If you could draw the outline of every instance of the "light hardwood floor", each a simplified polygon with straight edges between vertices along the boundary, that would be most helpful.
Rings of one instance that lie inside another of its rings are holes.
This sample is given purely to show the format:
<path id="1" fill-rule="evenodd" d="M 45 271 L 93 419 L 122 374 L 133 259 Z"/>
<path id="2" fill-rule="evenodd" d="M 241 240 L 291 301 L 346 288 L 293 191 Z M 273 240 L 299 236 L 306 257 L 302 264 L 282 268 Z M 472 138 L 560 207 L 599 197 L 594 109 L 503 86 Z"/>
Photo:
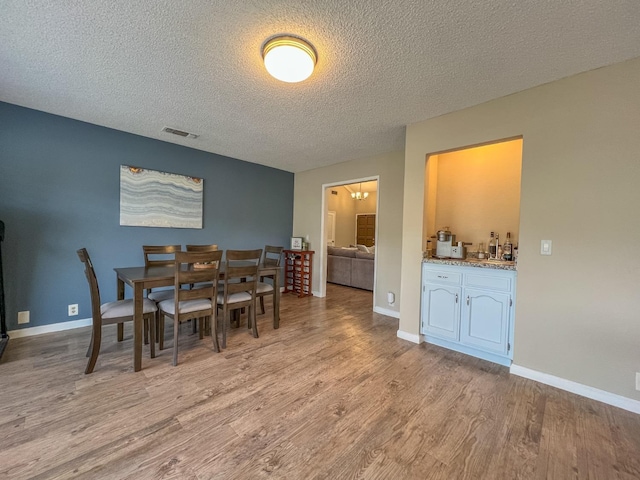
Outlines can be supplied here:
<path id="1" fill-rule="evenodd" d="M 231 331 L 227 349 L 215 355 L 209 336 L 202 341 L 185 326 L 180 339 L 180 365 L 172 368 L 170 348 L 151 361 L 145 349 L 142 372 L 131 371 L 132 345 L 130 325 L 122 344 L 115 343 L 115 327 L 105 327 L 105 341 L 94 374 L 83 375 L 89 328 L 11 340 L 0 365 L 0 478 L 192 479 L 229 478 L 341 479 L 346 478 L 406 479 L 529 479 L 640 479 L 640 416 L 512 375 L 503 367 L 427 344 L 417 345 L 396 338 L 397 320 L 371 312 L 372 293 L 328 284 L 327 299 L 282 296 L 281 329 L 273 330 L 270 310 L 259 317 L 260 339 L 253 339 L 245 326 Z M 173 334 L 167 323 L 167 339 Z"/>

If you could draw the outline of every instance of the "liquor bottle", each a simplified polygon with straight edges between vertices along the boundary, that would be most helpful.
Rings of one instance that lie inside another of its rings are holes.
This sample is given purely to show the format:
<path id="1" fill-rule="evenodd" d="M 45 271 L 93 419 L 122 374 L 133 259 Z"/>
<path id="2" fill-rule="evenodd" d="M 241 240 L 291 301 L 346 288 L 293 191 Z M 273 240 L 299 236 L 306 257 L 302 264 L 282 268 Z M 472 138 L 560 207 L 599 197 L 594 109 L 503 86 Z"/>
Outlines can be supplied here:
<path id="1" fill-rule="evenodd" d="M 505 241 L 503 246 L 503 250 L 504 260 L 506 261 L 510 261 L 513 259 L 512 250 L 512 245 L 510 236 L 510 232 L 507 232 L 506 240 Z"/>
<path id="2" fill-rule="evenodd" d="M 495 259 L 497 254 L 497 250 L 496 241 L 494 234 L 494 232 L 491 232 L 490 238 L 488 243 L 489 255 L 489 259 Z"/>

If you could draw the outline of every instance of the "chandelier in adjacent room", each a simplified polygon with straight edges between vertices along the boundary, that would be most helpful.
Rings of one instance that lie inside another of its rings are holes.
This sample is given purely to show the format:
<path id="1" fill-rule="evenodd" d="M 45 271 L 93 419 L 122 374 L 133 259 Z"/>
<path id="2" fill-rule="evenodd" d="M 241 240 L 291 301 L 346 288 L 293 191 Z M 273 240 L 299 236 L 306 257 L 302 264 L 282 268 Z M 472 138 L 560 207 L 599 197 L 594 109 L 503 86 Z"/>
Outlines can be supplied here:
<path id="1" fill-rule="evenodd" d="M 356 200 L 363 200 L 367 198 L 369 194 L 368 192 L 362 192 L 362 183 L 360 183 L 359 186 L 359 191 L 351 193 L 352 198 Z"/>

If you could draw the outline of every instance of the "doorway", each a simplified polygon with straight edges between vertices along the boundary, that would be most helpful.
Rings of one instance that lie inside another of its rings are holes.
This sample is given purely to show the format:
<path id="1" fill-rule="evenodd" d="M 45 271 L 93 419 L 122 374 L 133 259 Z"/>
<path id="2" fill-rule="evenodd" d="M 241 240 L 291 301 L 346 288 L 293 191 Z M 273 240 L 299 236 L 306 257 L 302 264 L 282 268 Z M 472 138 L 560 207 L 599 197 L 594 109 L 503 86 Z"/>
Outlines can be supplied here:
<path id="1" fill-rule="evenodd" d="M 341 181 L 322 186 L 322 213 L 321 236 L 323 243 L 319 253 L 319 279 L 318 292 L 321 297 L 325 297 L 327 292 L 328 247 L 342 248 L 355 250 L 357 244 L 364 245 L 370 248 L 369 254 L 373 267 L 367 289 L 372 290 L 375 299 L 375 279 L 377 263 L 375 252 L 378 227 L 377 215 L 379 202 L 378 188 L 379 176 Z"/>

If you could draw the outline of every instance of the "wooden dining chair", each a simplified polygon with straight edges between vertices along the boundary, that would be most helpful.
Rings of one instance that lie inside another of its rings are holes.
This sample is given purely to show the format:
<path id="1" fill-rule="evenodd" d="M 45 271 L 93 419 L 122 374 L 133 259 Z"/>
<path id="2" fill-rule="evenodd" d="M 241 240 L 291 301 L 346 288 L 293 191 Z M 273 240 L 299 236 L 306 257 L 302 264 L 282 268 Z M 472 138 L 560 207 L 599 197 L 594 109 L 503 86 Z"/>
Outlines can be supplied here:
<path id="1" fill-rule="evenodd" d="M 185 245 L 185 250 L 188 252 L 209 252 L 218 250 L 218 244 L 200 244 L 198 245 Z M 197 328 L 196 327 L 196 323 L 194 319 L 193 324 L 193 333 L 196 333 Z M 208 325 L 205 325 L 205 332 L 209 331 Z M 195 286 L 191 284 L 189 288 L 193 288 Z"/>
<path id="2" fill-rule="evenodd" d="M 224 268 L 224 281 L 222 291 L 217 294 L 217 305 L 222 311 L 222 347 L 226 349 L 226 341 L 227 331 L 230 327 L 231 311 L 247 307 L 248 311 L 248 327 L 252 329 L 253 336 L 258 339 L 258 333 L 255 310 L 256 306 L 256 290 L 258 279 L 258 268 L 262 253 L 262 249 L 254 250 L 227 250 Z"/>
<path id="3" fill-rule="evenodd" d="M 203 318 L 209 317 L 212 330 L 213 351 L 220 352 L 217 331 L 217 307 L 216 302 L 217 290 L 216 286 L 219 273 L 219 265 L 223 255 L 223 251 L 212 251 L 208 252 L 175 252 L 174 298 L 159 302 L 160 327 L 163 335 L 165 316 L 174 319 L 173 358 L 173 365 L 177 366 L 178 354 L 178 336 L 180 323 L 192 319 L 200 319 L 200 336 L 202 340 L 204 331 Z M 181 288 L 186 285 L 194 285 L 192 289 Z"/>
<path id="4" fill-rule="evenodd" d="M 87 352 L 88 362 L 84 374 L 89 374 L 93 372 L 99 354 L 101 342 L 102 326 L 110 324 L 122 324 L 128 321 L 133 321 L 134 309 L 134 303 L 132 299 L 120 300 L 101 304 L 99 288 L 92 262 L 86 248 L 77 249 L 78 258 L 85 264 L 85 274 L 89 284 L 92 310 L 92 334 L 90 344 Z M 150 327 L 151 347 L 151 357 L 154 357 L 155 330 L 153 324 L 157 309 L 155 302 L 143 298 L 143 315 L 146 325 Z"/>
<path id="5" fill-rule="evenodd" d="M 275 279 L 275 275 L 266 275 L 264 276 L 260 276 L 257 287 L 256 294 L 260 302 L 260 308 L 261 314 L 265 314 L 264 297 L 269 295 L 273 295 Z M 262 263 L 265 266 L 274 266 L 279 267 L 280 265 L 282 254 L 285 247 L 265 245 Z M 272 279 L 270 283 L 265 281 L 266 278 Z M 275 310 L 274 312 L 274 320 L 275 318 Z"/>
<path id="6" fill-rule="evenodd" d="M 145 267 L 159 267 L 174 266 L 174 253 L 181 251 L 181 245 L 165 245 L 161 246 L 153 245 L 143 245 L 143 250 Z M 149 289 L 146 296 L 157 303 L 173 297 L 174 289 L 167 289 L 153 290 Z"/>
<path id="7" fill-rule="evenodd" d="M 142 245 L 145 267 L 165 267 L 174 265 L 174 253 L 181 251 L 181 245 Z M 173 298 L 174 292 L 174 288 L 164 288 L 160 289 L 149 289 L 146 297 L 158 304 L 159 302 Z M 155 321 L 156 327 L 156 331 L 160 331 L 160 323 L 159 318 L 157 315 Z M 145 329 L 145 344 L 149 342 Z M 162 338 L 158 335 L 157 339 L 160 343 Z"/>

